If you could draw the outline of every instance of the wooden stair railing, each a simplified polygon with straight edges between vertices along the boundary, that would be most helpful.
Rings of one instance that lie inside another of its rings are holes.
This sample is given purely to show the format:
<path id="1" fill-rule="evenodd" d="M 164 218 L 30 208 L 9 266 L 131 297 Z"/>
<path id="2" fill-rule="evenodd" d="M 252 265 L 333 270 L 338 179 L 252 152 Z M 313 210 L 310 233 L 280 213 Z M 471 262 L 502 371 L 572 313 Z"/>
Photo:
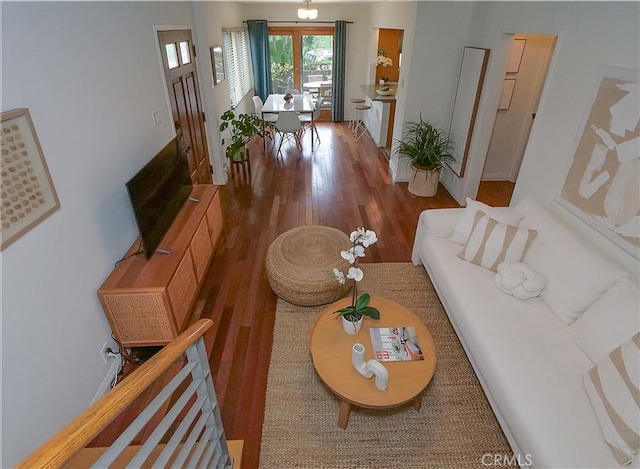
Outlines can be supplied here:
<path id="1" fill-rule="evenodd" d="M 83 452 L 90 442 L 139 396 L 176 363 L 183 363 L 182 367 L 116 440 L 112 445 L 97 452 L 90 463 L 83 462 L 83 466 L 104 467 L 125 465 L 129 467 L 187 467 L 212 467 L 229 468 L 233 466 L 223 428 L 203 339 L 203 335 L 213 324 L 210 319 L 201 319 L 156 354 L 19 464 L 17 467 L 26 469 L 63 467 Z M 169 401 L 174 402 L 141 446 L 131 446 L 132 441 L 152 418 Z"/>

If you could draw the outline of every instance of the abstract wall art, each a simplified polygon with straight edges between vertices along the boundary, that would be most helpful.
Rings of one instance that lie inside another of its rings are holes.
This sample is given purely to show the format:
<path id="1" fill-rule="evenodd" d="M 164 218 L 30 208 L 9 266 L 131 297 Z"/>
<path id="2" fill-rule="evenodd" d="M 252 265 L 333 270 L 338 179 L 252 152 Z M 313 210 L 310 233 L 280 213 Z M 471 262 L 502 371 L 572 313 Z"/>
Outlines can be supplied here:
<path id="1" fill-rule="evenodd" d="M 639 70 L 605 66 L 600 69 L 595 89 L 581 125 L 572 160 L 560 196 L 559 202 L 579 217 L 611 239 L 635 257 L 640 259 L 640 98 L 638 81 Z"/>

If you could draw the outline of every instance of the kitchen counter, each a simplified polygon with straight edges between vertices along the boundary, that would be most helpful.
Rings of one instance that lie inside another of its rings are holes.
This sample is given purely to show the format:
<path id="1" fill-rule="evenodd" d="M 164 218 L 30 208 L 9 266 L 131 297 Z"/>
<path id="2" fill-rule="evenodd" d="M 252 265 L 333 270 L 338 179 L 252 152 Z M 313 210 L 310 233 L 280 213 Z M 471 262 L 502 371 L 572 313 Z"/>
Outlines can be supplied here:
<path id="1" fill-rule="evenodd" d="M 393 126 L 395 114 L 397 83 L 388 83 L 389 87 L 392 92 L 392 94 L 386 96 L 380 95 L 376 92 L 376 85 L 361 85 L 361 89 L 365 96 L 366 102 L 372 108 L 367 111 L 365 122 L 370 135 L 378 147 L 391 147 L 393 134 Z"/>
<path id="2" fill-rule="evenodd" d="M 389 95 L 381 95 L 376 92 L 377 85 L 361 85 L 361 89 L 365 95 L 369 97 L 373 101 L 396 101 L 396 93 L 398 85 L 397 83 L 389 83 L 388 85 L 393 94 Z"/>

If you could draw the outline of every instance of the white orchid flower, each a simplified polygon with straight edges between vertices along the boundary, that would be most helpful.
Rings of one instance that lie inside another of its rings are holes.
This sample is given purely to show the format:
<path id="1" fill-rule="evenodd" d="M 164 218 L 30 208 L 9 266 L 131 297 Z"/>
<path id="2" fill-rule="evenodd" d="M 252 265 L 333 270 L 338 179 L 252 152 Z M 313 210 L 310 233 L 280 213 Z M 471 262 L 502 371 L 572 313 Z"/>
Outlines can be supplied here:
<path id="1" fill-rule="evenodd" d="M 351 251 L 352 250 L 348 250 L 344 251 L 341 251 L 341 257 L 346 260 L 351 264 L 353 264 L 355 261 L 355 257 Z"/>
<path id="2" fill-rule="evenodd" d="M 352 279 L 358 282 L 362 280 L 364 275 L 362 270 L 358 268 L 354 267 L 350 267 L 347 274 L 347 278 Z"/>
<path id="3" fill-rule="evenodd" d="M 355 257 L 365 257 L 365 252 L 364 247 L 360 246 L 361 245 L 357 245 L 350 249 L 350 250 Z"/>
<path id="4" fill-rule="evenodd" d="M 345 284 L 346 280 L 345 279 L 344 273 L 336 268 L 333 268 L 333 272 L 336 278 L 339 282 L 341 284 Z"/>
<path id="5" fill-rule="evenodd" d="M 364 235 L 365 237 L 365 229 L 363 228 L 357 228 L 357 230 L 353 231 L 350 235 L 350 241 L 353 242 L 358 242 Z"/>
<path id="6" fill-rule="evenodd" d="M 377 236 L 375 232 L 371 230 L 367 230 L 362 237 L 362 244 L 364 247 L 368 247 L 372 245 L 377 242 Z"/>
<path id="7" fill-rule="evenodd" d="M 357 245 L 345 251 L 341 251 L 341 256 L 351 264 L 355 264 L 354 263 L 357 257 L 364 257 L 365 255 L 364 249 L 361 245 Z"/>

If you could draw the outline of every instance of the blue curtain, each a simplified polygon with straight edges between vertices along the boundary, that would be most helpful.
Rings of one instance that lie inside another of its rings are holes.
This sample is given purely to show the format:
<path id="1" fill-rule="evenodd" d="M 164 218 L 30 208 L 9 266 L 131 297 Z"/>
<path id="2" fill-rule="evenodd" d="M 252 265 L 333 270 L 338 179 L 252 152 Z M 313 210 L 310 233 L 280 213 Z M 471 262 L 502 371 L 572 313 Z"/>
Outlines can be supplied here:
<path id="1" fill-rule="evenodd" d="M 269 49 L 268 24 L 267 20 L 247 20 L 251 59 L 253 71 L 254 87 L 256 93 L 264 102 L 272 90 L 271 71 L 271 63 Z"/>
<path id="2" fill-rule="evenodd" d="M 332 120 L 338 122 L 342 122 L 344 118 L 345 80 L 346 68 L 346 56 L 347 34 L 346 30 L 347 22 L 344 20 L 337 20 L 335 23 L 333 53 L 333 66 L 332 79 L 333 83 L 332 88 L 333 101 L 332 108 Z"/>

